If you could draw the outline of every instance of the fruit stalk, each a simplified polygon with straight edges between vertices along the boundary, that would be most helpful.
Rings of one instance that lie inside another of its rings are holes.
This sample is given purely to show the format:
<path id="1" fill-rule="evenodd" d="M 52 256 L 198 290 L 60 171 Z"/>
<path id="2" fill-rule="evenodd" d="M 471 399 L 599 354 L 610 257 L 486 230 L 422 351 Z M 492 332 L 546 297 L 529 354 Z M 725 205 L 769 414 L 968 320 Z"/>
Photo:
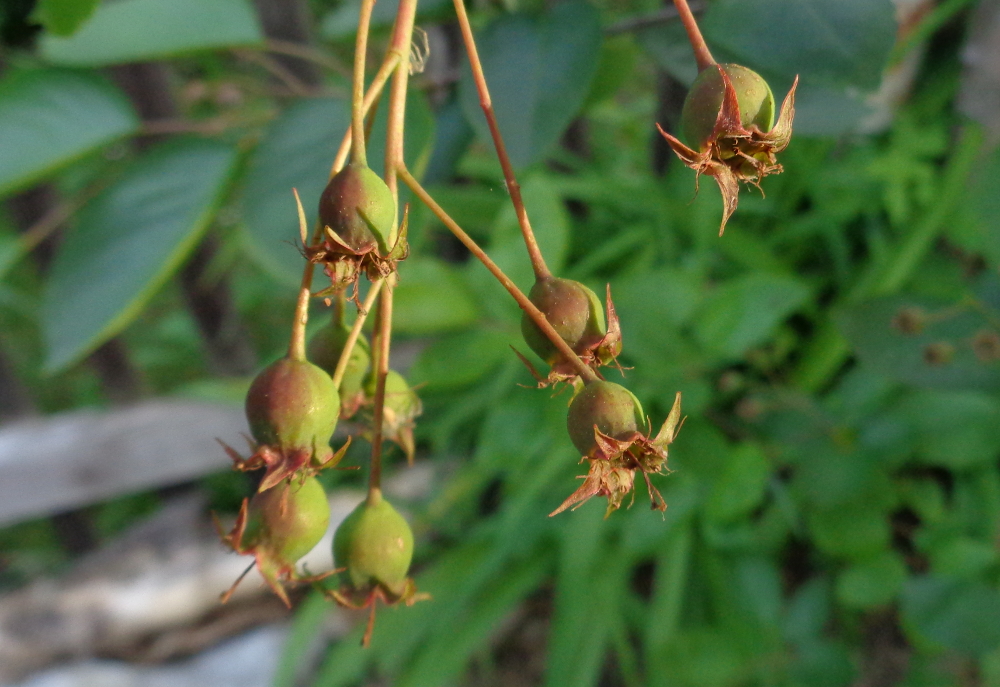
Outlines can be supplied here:
<path id="1" fill-rule="evenodd" d="M 406 58 L 401 59 L 393 75 L 389 94 L 385 159 L 385 181 L 392 193 L 397 207 L 396 217 L 399 218 L 398 187 L 396 175 L 396 166 L 403 164 L 404 159 L 403 154 L 406 98 L 409 75 L 409 54 L 416 12 L 417 0 L 400 0 L 390 44 L 389 50 L 398 52 Z M 396 239 L 397 229 L 394 225 L 392 232 L 387 238 L 388 245 L 393 245 Z M 387 289 L 382 296 L 391 298 L 391 289 Z"/>
<path id="2" fill-rule="evenodd" d="M 351 125 L 352 139 L 351 152 L 353 161 L 367 166 L 364 130 L 364 88 L 367 42 L 371 16 L 375 0 L 362 0 L 355 46 L 351 106 L 352 112 Z"/>
<path id="3" fill-rule="evenodd" d="M 363 325 L 368 314 L 373 306 L 385 280 L 378 278 L 371 286 L 361 309 L 358 313 L 347 339 L 332 378 L 335 387 L 339 388 L 342 382 L 354 347 L 360 336 Z"/>
<path id="4" fill-rule="evenodd" d="M 398 51 L 389 51 L 366 92 L 362 105 L 362 117 L 367 116 L 375 101 L 379 98 L 386 83 L 402 58 Z M 350 128 L 344 135 L 337 153 L 331 166 L 330 179 L 345 166 L 353 140 L 352 132 Z"/>
<path id="5" fill-rule="evenodd" d="M 308 320 L 308 312 L 314 264 L 307 260 L 304 268 L 297 300 L 288 351 L 288 357 L 293 360 L 300 361 L 306 361 L 306 327 Z M 305 242 L 307 227 L 304 211 L 297 190 L 293 188 L 293 192 L 297 206 L 301 238 Z"/>
<path id="6" fill-rule="evenodd" d="M 506 186 L 511 198 L 537 281 L 546 279 L 552 276 L 545 262 L 532 230 L 517 181 L 497 123 L 486 81 L 463 0 L 453 0 L 466 49 L 471 69 L 479 97 L 480 105 L 485 115 L 504 176 Z"/>
<path id="7" fill-rule="evenodd" d="M 591 368 L 584 363 L 555 330 L 544 315 L 483 250 L 434 200 L 402 164 L 397 171 L 401 179 L 413 192 L 493 275 L 511 295 L 519 305 L 572 366 L 585 382 L 597 381 L 599 377 Z"/>
<path id="8" fill-rule="evenodd" d="M 379 308 L 377 316 L 377 337 L 373 347 L 376 378 L 376 390 L 374 399 L 371 461 L 369 479 L 369 501 L 380 496 L 381 462 L 383 439 L 383 425 L 386 378 L 388 373 L 392 322 L 392 284 L 385 284 L 379 299 Z"/>
<path id="9" fill-rule="evenodd" d="M 692 12 L 686 0 L 674 0 L 674 4 L 690 41 L 699 71 L 716 64 L 714 59 L 707 46 Z"/>

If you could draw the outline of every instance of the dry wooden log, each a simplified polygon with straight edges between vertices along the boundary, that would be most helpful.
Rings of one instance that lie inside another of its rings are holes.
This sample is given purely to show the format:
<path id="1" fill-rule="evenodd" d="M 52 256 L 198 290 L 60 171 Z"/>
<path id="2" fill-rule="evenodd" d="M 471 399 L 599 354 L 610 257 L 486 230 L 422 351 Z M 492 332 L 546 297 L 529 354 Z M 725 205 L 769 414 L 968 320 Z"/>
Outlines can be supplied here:
<path id="1" fill-rule="evenodd" d="M 0 525 L 75 508 L 127 493 L 185 482 L 208 473 L 227 469 L 231 463 L 215 439 L 220 438 L 236 446 L 240 445 L 240 434 L 248 431 L 242 408 L 214 403 L 162 399 L 110 411 L 84 410 L 11 423 L 0 430 Z"/>
<path id="2" fill-rule="evenodd" d="M 163 508 L 149 520 L 134 527 L 106 547 L 85 558 L 59 579 L 38 581 L 18 591 L 0 597 L 0 685 L 16 679 L 59 660 L 98 656 L 112 656 L 144 661 L 157 661 L 201 650 L 248 627 L 288 616 L 285 607 L 269 592 L 255 570 L 245 577 L 227 606 L 219 605 L 219 595 L 231 586 L 252 559 L 235 555 L 220 544 L 199 496 L 185 496 Z M 331 498 L 331 525 L 325 537 L 300 563 L 316 574 L 332 568 L 331 544 L 333 530 L 364 496 L 359 492 L 339 492 Z M 339 625 L 347 628 L 346 618 Z"/>

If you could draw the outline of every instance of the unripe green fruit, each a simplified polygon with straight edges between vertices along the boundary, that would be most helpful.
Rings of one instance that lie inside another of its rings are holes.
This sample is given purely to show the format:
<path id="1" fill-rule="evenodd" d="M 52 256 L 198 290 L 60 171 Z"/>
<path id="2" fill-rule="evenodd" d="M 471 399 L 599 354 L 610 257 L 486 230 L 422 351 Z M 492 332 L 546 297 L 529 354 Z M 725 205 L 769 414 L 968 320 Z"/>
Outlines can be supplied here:
<path id="1" fill-rule="evenodd" d="M 330 514 L 329 504 L 323 489 L 315 477 L 310 477 L 301 482 L 297 480 L 283 481 L 274 487 L 258 493 L 250 500 L 247 524 L 241 541 L 245 548 L 266 549 L 269 556 L 277 563 L 292 564 L 311 550 L 322 538 L 329 524 Z"/>
<path id="2" fill-rule="evenodd" d="M 569 434 L 573 443 L 583 456 L 587 456 L 593 453 L 597 447 L 594 432 L 595 424 L 602 433 L 615 439 L 626 440 L 644 428 L 646 423 L 641 405 L 636 397 L 628 390 L 622 386 L 608 381 L 596 381 L 587 384 L 572 401 L 568 411 L 567 424 Z"/>
<path id="3" fill-rule="evenodd" d="M 607 330 L 601 301 L 593 291 L 582 283 L 568 279 L 550 278 L 537 280 L 529 293 L 529 300 L 538 308 L 569 347 L 579 354 L 601 341 Z M 521 322 L 522 335 L 526 343 L 537 355 L 550 364 L 560 357 L 558 350 L 527 314 L 523 312 Z"/>
<path id="4" fill-rule="evenodd" d="M 332 229 L 347 246 L 360 253 L 367 252 L 375 242 L 381 252 L 387 253 L 387 240 L 392 230 L 395 219 L 395 206 L 392 194 L 385 182 L 366 165 L 355 162 L 351 162 L 333 177 L 328 183 L 320 198 L 319 217 L 322 224 Z"/>
<path id="5" fill-rule="evenodd" d="M 413 418 L 420 411 L 420 400 L 416 393 L 412 390 L 407 381 L 401 374 L 390 368 L 386 376 L 384 405 L 398 416 Z M 365 381 L 365 393 L 370 398 L 374 398 L 376 391 L 376 375 L 370 374 Z"/>
<path id="6" fill-rule="evenodd" d="M 329 374 L 319 367 L 305 360 L 296 360 L 285 357 L 264 369 L 253 381 L 246 397 L 245 410 L 253 438 L 260 444 L 285 449 L 303 449 L 318 454 L 330 453 L 329 442 L 336 426 L 340 410 L 340 398 Z"/>
<path id="7" fill-rule="evenodd" d="M 308 358 L 328 373 L 333 376 L 351 330 L 345 325 L 331 322 L 316 332 L 310 341 L 308 349 Z M 345 402 L 361 390 L 363 381 L 371 363 L 370 346 L 364 334 L 360 334 L 351 352 L 339 389 L 341 397 Z"/>
<path id="8" fill-rule="evenodd" d="M 413 552 L 413 533 L 408 523 L 378 491 L 359 505 L 339 526 L 334 537 L 333 548 L 335 564 L 339 567 L 346 567 L 352 586 L 358 589 L 366 589 L 379 583 L 394 594 L 400 594 L 404 589 Z"/>
<path id="9" fill-rule="evenodd" d="M 763 133 L 770 131 L 774 123 L 775 104 L 773 95 L 769 86 L 759 74 L 745 67 L 735 64 L 721 64 L 703 69 L 695 79 L 685 99 L 681 115 L 681 134 L 686 143 L 696 150 L 703 149 L 706 143 L 712 139 L 717 119 L 724 100 L 725 86 L 718 68 L 724 70 L 735 89 L 739 106 L 741 124 L 744 128 L 755 124 Z"/>

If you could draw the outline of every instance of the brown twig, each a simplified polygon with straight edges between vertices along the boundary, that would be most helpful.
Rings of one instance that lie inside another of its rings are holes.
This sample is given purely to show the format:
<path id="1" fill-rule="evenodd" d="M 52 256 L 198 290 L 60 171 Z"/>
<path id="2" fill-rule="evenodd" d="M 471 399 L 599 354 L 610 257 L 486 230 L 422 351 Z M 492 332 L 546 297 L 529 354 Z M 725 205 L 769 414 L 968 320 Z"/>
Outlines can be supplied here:
<path id="1" fill-rule="evenodd" d="M 481 62 L 479 58 L 472 31 L 464 5 L 464 0 L 454 0 L 458 20 L 466 47 L 469 61 L 479 97 L 480 105 L 485 115 L 504 176 L 505 182 L 512 201 L 534 272 L 537 280 L 551 278 L 551 274 L 545 262 L 532 230 L 517 181 L 497 123 Z"/>
<path id="2" fill-rule="evenodd" d="M 675 7 L 688 35 L 699 71 L 716 64 L 716 63 L 707 46 L 692 12 L 686 0 L 674 0 Z"/>
<path id="3" fill-rule="evenodd" d="M 476 243 L 434 200 L 405 167 L 401 166 L 397 170 L 400 177 L 415 194 L 492 274 L 504 287 L 527 314 L 583 379 L 588 382 L 596 381 L 600 378 L 591 368 L 584 363 L 555 330 L 543 314 L 513 282 L 503 272 Z"/>

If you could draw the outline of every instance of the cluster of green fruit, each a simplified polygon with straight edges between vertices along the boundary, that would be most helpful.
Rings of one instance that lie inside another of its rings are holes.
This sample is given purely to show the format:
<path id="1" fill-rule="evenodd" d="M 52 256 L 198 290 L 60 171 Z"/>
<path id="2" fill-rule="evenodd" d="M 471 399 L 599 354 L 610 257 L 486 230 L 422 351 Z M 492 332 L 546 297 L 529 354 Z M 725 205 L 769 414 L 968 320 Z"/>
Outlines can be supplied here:
<path id="1" fill-rule="evenodd" d="M 316 295 L 338 297 L 333 321 L 315 335 L 306 352 L 302 339 L 310 294 L 304 277 L 296 323 L 288 356 L 267 367 L 253 382 L 246 400 L 246 411 L 254 441 L 252 456 L 244 458 L 226 446 L 238 469 L 265 471 L 258 493 L 245 501 L 235 526 L 223 539 L 238 553 L 254 554 L 258 568 L 273 590 L 288 603 L 285 581 L 315 581 L 340 570 L 346 573 L 344 586 L 327 594 L 343 606 L 372 609 L 366 640 L 370 637 L 376 601 L 413 603 L 421 597 L 408 573 L 414 545 L 410 527 L 383 495 L 379 484 L 381 436 L 394 440 L 413 462 L 413 424 L 421 403 L 404 378 L 387 366 L 389 326 L 380 329 L 374 350 L 357 327 L 348 328 L 342 319 L 347 290 L 363 315 L 357 284 L 363 274 L 376 286 L 394 281 L 398 262 L 408 255 L 405 214 L 397 231 L 397 203 L 387 184 L 366 165 L 363 144 L 358 144 L 352 162 L 331 178 L 321 197 L 319 211 L 322 234 L 303 250 L 310 265 L 322 264 L 332 286 Z M 522 356 L 541 387 L 563 383 L 573 388 L 567 416 L 568 434 L 589 467 L 581 485 L 551 515 L 576 507 L 595 496 L 607 497 L 609 515 L 634 490 L 636 475 L 642 475 L 654 510 L 666 510 L 666 503 L 649 476 L 666 472 L 667 450 L 682 426 L 679 392 L 665 421 L 655 435 L 638 399 L 623 386 L 603 379 L 600 368 L 616 364 L 623 343 L 609 288 L 604 306 L 595 292 L 580 282 L 551 276 L 534 241 L 513 175 L 499 142 L 497 147 L 522 225 L 537 281 L 526 298 L 474 243 L 470 246 L 518 301 L 524 311 L 521 328 L 525 343 L 551 368 L 544 377 Z M 692 148 L 660 129 L 676 153 L 697 172 L 715 177 L 724 193 L 723 229 L 735 206 L 740 181 L 756 185 L 763 176 L 781 171 L 774 155 L 788 144 L 794 107 L 794 84 L 775 126 L 773 93 L 761 76 L 740 65 L 714 63 L 705 47 L 701 53 L 701 71 L 684 103 L 681 132 Z M 334 560 L 341 569 L 317 576 L 299 575 L 294 564 L 322 538 L 329 522 L 329 506 L 314 474 L 339 464 L 347 445 L 335 452 L 329 443 L 338 420 L 359 415 L 374 446 L 368 497 L 339 525 L 334 538 Z M 421 196 L 443 220 L 451 220 L 426 196 Z M 372 350 L 383 351 L 373 367 Z M 361 131 L 359 115 L 353 131 Z"/>
<path id="2" fill-rule="evenodd" d="M 245 500 L 233 529 L 222 539 L 238 553 L 253 555 L 259 571 L 276 594 L 288 604 L 285 582 L 317 581 L 335 572 L 345 571 L 345 587 L 329 594 L 345 605 L 373 607 L 377 598 L 387 603 L 412 602 L 418 598 L 408 573 L 413 551 L 413 534 L 407 522 L 376 488 L 336 529 L 333 552 L 338 570 L 315 576 L 298 573 L 294 564 L 321 540 L 331 520 L 328 502 L 315 474 L 339 464 L 350 441 L 335 452 L 330 443 L 338 421 L 358 416 L 371 434 L 376 384 L 370 345 L 362 333 L 352 340 L 352 329 L 345 324 L 341 302 L 334 310 L 332 321 L 315 333 L 308 346 L 308 358 L 291 347 L 288 355 L 266 367 L 252 382 L 244 405 L 253 441 L 251 456 L 244 457 L 223 443 L 238 470 L 264 472 L 255 496 Z M 368 168 L 352 164 L 331 179 L 321 201 L 320 218 L 327 234 L 325 245 L 330 264 L 370 267 L 372 255 L 383 261 L 389 253 L 377 252 L 394 218 L 392 197 L 383 181 Z M 382 434 L 398 443 L 412 462 L 413 450 L 412 423 L 421 410 L 420 400 L 401 374 L 390 369 L 385 382 Z M 344 358 L 339 384 L 333 380 Z M 327 269 L 331 276 L 346 273 L 332 269 Z M 341 241 L 351 245 L 337 253 Z"/>

